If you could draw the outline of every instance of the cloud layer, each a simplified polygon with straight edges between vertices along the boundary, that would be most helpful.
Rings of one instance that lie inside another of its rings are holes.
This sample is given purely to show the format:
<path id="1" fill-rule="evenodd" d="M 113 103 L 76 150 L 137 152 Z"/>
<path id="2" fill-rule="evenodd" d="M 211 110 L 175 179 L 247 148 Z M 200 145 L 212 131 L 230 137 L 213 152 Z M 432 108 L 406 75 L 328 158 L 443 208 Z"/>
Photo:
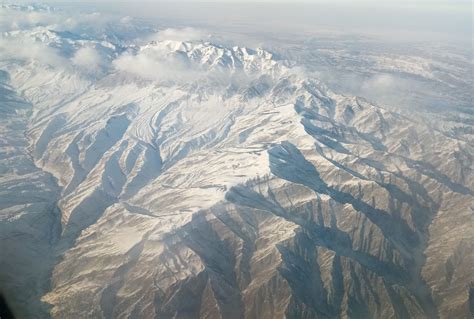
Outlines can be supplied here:
<path id="1" fill-rule="evenodd" d="M 73 64 L 77 66 L 81 67 L 89 71 L 96 71 L 102 67 L 103 63 L 103 59 L 96 49 L 89 47 L 84 47 L 76 51 L 72 59 Z"/>
<path id="2" fill-rule="evenodd" d="M 203 30 L 201 30 L 194 28 L 187 27 L 179 29 L 171 28 L 160 31 L 156 34 L 152 36 L 152 39 L 158 41 L 164 41 L 168 40 L 177 41 L 188 41 L 205 40 L 209 40 L 211 37 L 211 35 Z"/>
<path id="3" fill-rule="evenodd" d="M 69 63 L 63 56 L 61 56 L 57 50 L 48 46 L 43 43 L 34 41 L 35 40 L 25 37 L 20 36 L 12 38 L 0 38 L 0 54 L 2 59 L 6 59 L 26 61 L 34 61 L 56 67 L 67 67 Z"/>

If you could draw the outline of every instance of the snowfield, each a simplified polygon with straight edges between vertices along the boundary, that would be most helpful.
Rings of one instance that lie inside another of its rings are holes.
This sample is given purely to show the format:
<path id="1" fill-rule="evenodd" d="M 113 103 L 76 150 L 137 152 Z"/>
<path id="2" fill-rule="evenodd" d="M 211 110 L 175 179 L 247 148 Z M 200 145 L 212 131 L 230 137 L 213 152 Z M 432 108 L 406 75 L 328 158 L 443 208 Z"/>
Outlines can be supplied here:
<path id="1" fill-rule="evenodd" d="M 0 46 L 0 290 L 20 318 L 469 318 L 469 284 L 472 280 L 473 249 L 472 212 L 474 181 L 472 177 L 473 139 L 472 111 L 436 113 L 377 105 L 366 98 L 339 93 L 289 58 L 260 48 L 228 47 L 189 29 L 160 31 L 160 37 L 143 37 L 156 31 L 128 17 L 91 27 L 94 15 L 78 15 L 77 21 L 63 19 L 64 12 L 47 7 L 1 5 L 0 17 L 15 16 L 17 20 L 1 24 Z M 462 88 L 464 65 L 473 66 L 459 57 L 457 69 L 435 57 L 367 54 L 353 70 L 367 64 L 377 77 L 366 83 L 365 90 L 391 87 L 396 79 L 386 74 L 401 74 Z M 350 53 L 335 50 L 321 53 L 327 64 L 335 60 L 346 66 Z"/>

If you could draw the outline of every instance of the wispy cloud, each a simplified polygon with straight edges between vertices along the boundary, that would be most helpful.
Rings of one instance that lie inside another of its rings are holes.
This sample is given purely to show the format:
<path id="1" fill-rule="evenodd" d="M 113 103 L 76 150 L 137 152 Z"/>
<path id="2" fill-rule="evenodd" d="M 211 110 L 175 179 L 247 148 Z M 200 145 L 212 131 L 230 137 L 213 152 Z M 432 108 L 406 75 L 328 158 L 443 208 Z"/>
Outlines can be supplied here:
<path id="1" fill-rule="evenodd" d="M 161 81 L 166 82 L 170 81 L 175 82 L 187 82 L 196 79 L 199 75 L 198 70 L 194 70 L 193 67 L 187 67 L 183 61 L 172 57 L 167 57 L 147 52 L 139 52 L 138 54 L 126 53 L 122 55 L 112 62 L 116 69 L 127 74 L 147 80 Z"/>
<path id="2" fill-rule="evenodd" d="M 14 38 L 0 38 L 0 54 L 5 59 L 10 59 L 28 61 L 34 61 L 56 67 L 64 67 L 69 64 L 67 60 L 59 54 L 57 50 L 48 46 L 41 42 L 34 41 L 33 39 L 18 36 Z"/>
<path id="3" fill-rule="evenodd" d="M 72 59 L 73 64 L 84 69 L 89 72 L 96 72 L 100 70 L 104 63 L 104 59 L 103 58 L 96 49 L 89 47 L 83 47 L 76 51 Z"/>
<path id="4" fill-rule="evenodd" d="M 189 27 L 185 28 L 178 29 L 170 28 L 160 31 L 151 37 L 153 40 L 160 41 L 172 40 L 173 41 L 182 41 L 180 42 L 189 41 L 204 40 L 208 40 L 212 37 L 207 31 L 194 28 Z"/>
<path id="5" fill-rule="evenodd" d="M 361 88 L 363 91 L 370 92 L 376 92 L 381 93 L 386 92 L 391 90 L 395 87 L 394 86 L 398 84 L 394 76 L 393 76 L 389 74 L 384 73 L 380 74 L 377 74 L 373 76 L 364 82 L 363 83 Z"/>
<path id="6" fill-rule="evenodd" d="M 20 30 L 37 26 L 50 25 L 61 23 L 61 17 L 57 14 L 45 9 L 33 10 L 33 8 L 27 7 L 21 8 L 23 7 L 14 6 L 0 5 L 0 31 L 7 31 Z"/>

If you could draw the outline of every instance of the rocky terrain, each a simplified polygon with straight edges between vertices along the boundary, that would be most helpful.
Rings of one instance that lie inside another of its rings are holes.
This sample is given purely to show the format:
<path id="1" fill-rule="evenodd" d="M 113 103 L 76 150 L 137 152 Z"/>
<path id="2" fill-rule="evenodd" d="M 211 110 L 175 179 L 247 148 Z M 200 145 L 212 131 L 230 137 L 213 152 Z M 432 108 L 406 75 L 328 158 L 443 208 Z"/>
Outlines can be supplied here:
<path id="1" fill-rule="evenodd" d="M 362 97 L 338 94 L 281 55 L 257 48 L 229 47 L 203 39 L 132 41 L 137 27 L 127 20 L 120 20 L 130 38 L 119 39 L 109 31 L 100 36 L 39 25 L 4 32 L 0 40 L 0 173 L 0 290 L 18 318 L 428 318 L 469 318 L 473 276 L 473 130 L 472 113 L 456 110 L 442 115 L 412 114 L 378 105 Z M 448 71 L 433 73 L 434 63 L 413 59 L 377 58 L 377 66 L 442 82 Z M 44 9 L 7 6 L 1 9 L 58 14 Z"/>

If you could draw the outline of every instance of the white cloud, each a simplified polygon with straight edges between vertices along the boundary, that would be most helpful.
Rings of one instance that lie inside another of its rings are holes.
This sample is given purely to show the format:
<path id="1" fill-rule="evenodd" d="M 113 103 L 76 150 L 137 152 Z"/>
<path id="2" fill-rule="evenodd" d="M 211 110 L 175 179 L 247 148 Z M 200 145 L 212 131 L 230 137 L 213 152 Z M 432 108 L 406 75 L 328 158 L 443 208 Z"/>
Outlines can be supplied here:
<path id="1" fill-rule="evenodd" d="M 106 64 L 105 53 L 103 54 L 95 48 L 87 44 L 88 40 L 83 40 L 73 45 L 70 40 L 65 40 L 56 32 L 65 31 L 78 35 L 79 39 L 81 34 L 86 34 L 93 38 L 96 32 L 99 36 L 103 35 L 103 30 L 112 22 L 119 22 L 111 15 L 106 15 L 99 13 L 85 13 L 59 10 L 55 10 L 46 6 L 0 5 L 0 60 L 33 61 L 44 64 L 65 69 L 70 69 L 74 66 L 82 72 L 91 73 L 98 73 Z M 83 47 L 79 49 L 69 58 L 70 51 L 78 45 Z"/>
<path id="2" fill-rule="evenodd" d="M 168 82 L 188 82 L 197 79 L 202 72 L 194 66 L 185 63 L 185 61 L 178 59 L 174 57 L 157 54 L 157 52 L 140 52 L 137 54 L 125 53 L 115 60 L 113 64 L 117 70 L 145 79 L 150 80 Z"/>
<path id="3" fill-rule="evenodd" d="M 121 17 L 120 22 L 124 24 L 128 24 L 132 22 L 133 20 L 133 18 L 129 16 L 126 16 L 122 18 Z"/>
<path id="4" fill-rule="evenodd" d="M 163 41 L 169 40 L 182 42 L 187 41 L 206 40 L 210 38 L 210 35 L 203 30 L 188 27 L 186 28 L 178 29 L 170 28 L 160 31 L 156 34 L 152 36 L 152 40 Z"/>
<path id="5" fill-rule="evenodd" d="M 8 5 L 0 5 L 0 32 L 5 32 L 29 29 L 40 26 L 46 27 L 51 30 L 60 31 L 67 31 L 80 33 L 86 32 L 92 35 L 96 31 L 100 33 L 102 29 L 112 22 L 118 22 L 120 18 L 111 14 L 105 14 L 98 12 L 87 13 L 58 10 L 54 10 L 46 6 L 44 7 L 40 5 L 36 6 Z"/>
<path id="6" fill-rule="evenodd" d="M 260 73 L 252 74 L 247 74 L 245 71 L 237 69 L 229 69 L 216 66 L 211 68 L 207 65 L 203 65 L 179 53 L 166 51 L 161 48 L 152 48 L 140 51 L 135 54 L 129 52 L 122 55 L 113 61 L 113 66 L 120 72 L 146 80 L 154 81 L 164 83 L 184 84 L 198 81 L 212 83 L 212 87 L 217 88 L 223 88 L 229 85 L 236 87 L 242 87 L 258 77 Z"/>
<path id="7" fill-rule="evenodd" d="M 60 17 L 57 15 L 47 11 L 14 10 L 13 8 L 0 6 L 0 31 L 5 31 L 20 30 L 37 26 L 42 25 L 50 25 L 60 23 L 61 21 Z"/>
<path id="8" fill-rule="evenodd" d="M 96 49 L 89 47 L 85 47 L 78 49 L 72 58 L 73 64 L 80 67 L 92 72 L 97 71 L 100 69 L 103 63 L 103 59 Z"/>
<path id="9" fill-rule="evenodd" d="M 63 67 L 68 65 L 68 61 L 59 54 L 55 49 L 48 46 L 43 43 L 34 41 L 32 39 L 20 37 L 14 38 L 0 38 L 0 55 L 4 58 L 8 58 L 18 60 L 33 61 L 57 67 L 63 66 Z"/>
<path id="10" fill-rule="evenodd" d="M 382 92 L 389 91 L 397 84 L 395 79 L 392 75 L 388 74 L 377 74 L 369 79 L 363 83 L 362 88 L 362 90 L 367 91 L 371 91 Z"/>

